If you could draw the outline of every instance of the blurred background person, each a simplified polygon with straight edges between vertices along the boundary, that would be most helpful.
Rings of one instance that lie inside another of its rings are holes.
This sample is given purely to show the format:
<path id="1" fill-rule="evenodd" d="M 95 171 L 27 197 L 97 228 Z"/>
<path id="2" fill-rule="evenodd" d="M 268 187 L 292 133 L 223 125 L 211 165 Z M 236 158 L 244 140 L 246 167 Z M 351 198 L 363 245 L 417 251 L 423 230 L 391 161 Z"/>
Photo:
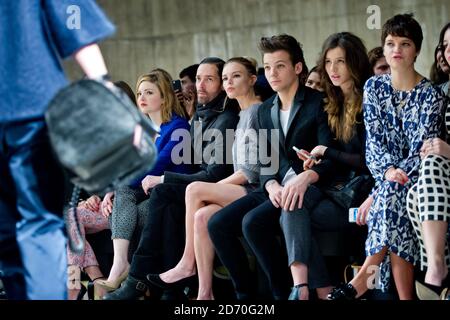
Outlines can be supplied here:
<path id="1" fill-rule="evenodd" d="M 312 88 L 319 91 L 323 92 L 324 90 L 321 85 L 321 76 L 317 66 L 316 66 L 312 68 L 309 73 L 306 81 L 305 86 Z"/>
<path id="2" fill-rule="evenodd" d="M 368 52 L 369 62 L 373 71 L 373 74 L 376 75 L 386 74 L 391 72 L 389 64 L 387 62 L 383 52 L 383 48 L 381 47 L 376 47 L 374 48 Z"/>

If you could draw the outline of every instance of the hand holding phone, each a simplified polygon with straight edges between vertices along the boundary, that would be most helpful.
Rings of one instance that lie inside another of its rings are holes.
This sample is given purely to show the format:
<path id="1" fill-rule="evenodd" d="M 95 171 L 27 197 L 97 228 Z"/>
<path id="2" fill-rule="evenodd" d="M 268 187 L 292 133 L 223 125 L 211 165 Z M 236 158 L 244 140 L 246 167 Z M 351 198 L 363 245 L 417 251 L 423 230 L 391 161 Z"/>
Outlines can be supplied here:
<path id="1" fill-rule="evenodd" d="M 172 86 L 174 91 L 178 91 L 181 92 L 182 90 L 181 82 L 178 78 L 177 80 L 173 80 L 172 82 Z"/>
<path id="2" fill-rule="evenodd" d="M 299 149 L 295 146 L 292 147 L 294 151 L 295 151 L 300 155 L 306 158 L 311 159 L 315 161 L 317 164 L 317 158 L 313 155 L 312 155 L 304 150 L 301 150 Z"/>

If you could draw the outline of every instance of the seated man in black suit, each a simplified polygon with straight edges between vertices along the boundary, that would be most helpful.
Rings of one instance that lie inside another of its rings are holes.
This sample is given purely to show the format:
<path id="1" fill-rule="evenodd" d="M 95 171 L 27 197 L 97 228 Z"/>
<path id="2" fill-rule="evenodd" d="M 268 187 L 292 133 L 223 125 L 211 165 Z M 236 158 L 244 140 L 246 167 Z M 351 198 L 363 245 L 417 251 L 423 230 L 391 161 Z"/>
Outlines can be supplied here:
<path id="1" fill-rule="evenodd" d="M 327 117 L 323 109 L 323 94 L 317 91 L 304 86 L 308 70 L 304 60 L 302 49 L 296 39 L 288 35 L 280 35 L 262 39 L 259 45 L 263 55 L 265 74 L 272 88 L 277 94 L 265 102 L 259 107 L 258 120 L 261 135 L 267 129 L 267 145 L 271 153 L 271 162 L 261 167 L 261 188 L 236 201 L 218 212 L 210 219 L 208 227 L 211 239 L 221 260 L 231 275 L 238 300 L 251 298 L 254 292 L 250 281 L 251 277 L 246 254 L 238 238 L 243 234 L 261 265 L 269 281 L 269 285 L 274 299 L 286 299 L 288 294 L 287 259 L 277 237 L 281 233 L 279 223 L 281 209 L 291 211 L 308 204 L 309 200 L 304 197 L 309 185 L 318 182 L 320 177 L 324 177 L 331 171 L 331 163 L 325 159 L 310 170 L 304 171 L 302 163 L 293 147 L 310 151 L 317 145 L 329 146 L 332 141 L 332 134 L 328 126 Z M 274 130 L 278 133 L 278 138 L 272 138 Z M 274 162 L 278 161 L 278 168 L 274 169 Z M 263 140 L 259 139 L 261 149 Z"/>
<path id="2" fill-rule="evenodd" d="M 143 183 L 144 192 L 151 192 L 150 197 L 146 202 L 149 212 L 140 240 L 138 247 L 133 256 L 128 277 L 119 289 L 104 296 L 104 300 L 125 300 L 136 299 L 144 295 L 148 288 L 146 275 L 150 273 L 160 273 L 175 266 L 181 258 L 185 244 L 185 192 L 188 184 L 195 181 L 216 182 L 230 175 L 233 171 L 233 165 L 226 163 L 227 153 L 231 154 L 231 144 L 227 144 L 225 140 L 227 129 L 235 129 L 239 118 L 237 111 L 239 106 L 228 103 L 225 105 L 225 94 L 223 90 L 221 73 L 225 62 L 218 58 L 204 58 L 197 69 L 196 84 L 198 99 L 198 105 L 194 115 L 190 133 L 193 147 L 191 163 L 197 164 L 201 161 L 197 172 L 192 174 L 185 174 L 170 172 L 165 172 L 163 176 L 147 176 Z M 214 135 L 221 134 L 221 138 Z"/>

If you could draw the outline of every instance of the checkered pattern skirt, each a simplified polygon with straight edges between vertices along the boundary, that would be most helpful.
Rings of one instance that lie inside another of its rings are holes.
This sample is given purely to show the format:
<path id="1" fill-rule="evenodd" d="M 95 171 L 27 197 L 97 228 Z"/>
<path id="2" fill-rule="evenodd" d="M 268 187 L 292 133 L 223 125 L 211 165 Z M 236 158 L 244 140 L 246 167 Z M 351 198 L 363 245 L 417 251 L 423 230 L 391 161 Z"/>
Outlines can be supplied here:
<path id="1" fill-rule="evenodd" d="M 408 213 L 413 225 L 414 230 L 419 240 L 420 248 L 421 271 L 427 269 L 427 257 L 425 247 L 423 240 L 422 225 L 422 221 L 446 221 L 450 224 L 450 161 L 442 156 L 432 155 L 424 159 L 422 163 L 418 182 L 412 187 L 408 193 L 407 206 Z M 448 242 L 447 242 L 445 252 L 447 266 L 450 266 L 450 258 Z"/>

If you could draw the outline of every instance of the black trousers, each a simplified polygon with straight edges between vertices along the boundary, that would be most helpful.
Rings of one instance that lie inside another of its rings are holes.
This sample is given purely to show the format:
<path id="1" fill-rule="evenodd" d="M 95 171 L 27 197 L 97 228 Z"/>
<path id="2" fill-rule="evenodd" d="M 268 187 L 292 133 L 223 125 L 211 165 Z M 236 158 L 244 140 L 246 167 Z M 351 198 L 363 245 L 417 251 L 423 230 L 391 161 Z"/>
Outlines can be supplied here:
<path id="1" fill-rule="evenodd" d="M 254 287 L 246 253 L 239 239 L 242 234 L 249 244 L 268 279 L 270 288 L 275 299 L 287 299 L 289 288 L 289 281 L 285 250 L 278 239 L 281 234 L 281 230 L 279 225 L 280 209 L 275 208 L 262 190 L 258 189 L 222 209 L 212 216 L 208 224 L 209 234 L 218 255 L 224 265 L 228 270 L 232 278 L 236 293 L 238 299 L 247 299 L 255 293 Z"/>
<path id="2" fill-rule="evenodd" d="M 185 193 L 187 185 L 181 184 L 173 184 L 165 183 L 156 186 L 152 191 L 149 199 L 144 201 L 149 201 L 149 205 L 150 211 L 141 235 L 138 247 L 133 256 L 130 269 L 130 274 L 135 278 L 143 280 L 148 273 L 160 273 L 169 269 L 175 266 L 181 258 L 184 250 L 185 242 Z"/>

